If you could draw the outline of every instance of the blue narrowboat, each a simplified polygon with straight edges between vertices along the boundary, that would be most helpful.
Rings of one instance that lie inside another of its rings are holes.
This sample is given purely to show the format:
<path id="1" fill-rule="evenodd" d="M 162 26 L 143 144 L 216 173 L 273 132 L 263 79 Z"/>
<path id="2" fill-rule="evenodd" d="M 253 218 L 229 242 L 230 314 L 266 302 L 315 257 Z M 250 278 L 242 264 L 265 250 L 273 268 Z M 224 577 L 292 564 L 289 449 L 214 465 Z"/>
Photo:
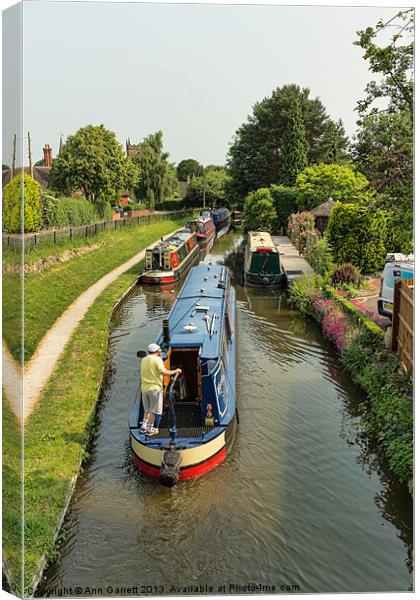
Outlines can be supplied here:
<path id="1" fill-rule="evenodd" d="M 129 423 L 132 453 L 134 462 L 142 472 L 159 479 L 165 485 L 171 486 L 178 481 L 197 477 L 211 470 L 224 461 L 234 439 L 237 424 L 235 356 L 235 291 L 230 282 L 230 273 L 226 266 L 201 264 L 192 268 L 156 340 L 162 350 L 162 358 L 168 371 L 181 367 L 182 375 L 172 378 L 164 376 L 164 411 L 158 435 L 141 434 L 140 428 L 143 418 L 143 409 L 141 398 L 137 397 L 129 417 Z"/>

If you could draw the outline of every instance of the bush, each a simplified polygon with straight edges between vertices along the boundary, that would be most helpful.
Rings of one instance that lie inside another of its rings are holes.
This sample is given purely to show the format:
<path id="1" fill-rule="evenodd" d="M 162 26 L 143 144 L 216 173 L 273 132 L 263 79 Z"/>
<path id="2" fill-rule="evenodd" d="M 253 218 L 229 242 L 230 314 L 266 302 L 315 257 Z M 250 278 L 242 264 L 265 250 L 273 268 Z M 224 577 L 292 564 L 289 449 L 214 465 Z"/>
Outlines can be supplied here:
<path id="1" fill-rule="evenodd" d="M 387 351 L 379 350 L 377 344 L 372 344 L 372 340 L 366 340 L 365 332 L 361 331 L 358 335 L 354 336 L 351 346 L 344 355 L 342 359 L 345 368 L 351 375 L 354 381 L 360 385 L 368 395 L 368 401 L 362 404 L 365 425 L 375 436 L 388 459 L 391 469 L 401 482 L 407 485 L 412 495 L 413 459 L 413 422 L 412 399 L 412 382 L 405 380 L 404 376 L 400 374 L 400 364 L 398 359 Z"/>
<path id="2" fill-rule="evenodd" d="M 255 230 L 259 229 L 271 232 L 276 220 L 276 213 L 271 195 L 268 188 L 261 188 L 255 192 L 248 194 L 245 200 L 243 213 L 244 219 L 244 227 L 245 231 Z"/>
<path id="3" fill-rule="evenodd" d="M 164 211 L 178 211 L 183 210 L 187 208 L 191 208 L 195 206 L 195 204 L 192 204 L 184 198 L 177 200 L 165 200 L 161 202 L 155 206 L 155 210 Z M 197 207 L 202 205 L 198 204 Z"/>
<path id="4" fill-rule="evenodd" d="M 332 210 L 327 229 L 327 234 L 336 264 L 350 262 L 360 269 L 362 273 L 371 273 L 383 267 L 386 255 L 385 240 L 387 225 L 387 217 L 384 211 L 377 209 L 373 209 L 367 206 L 337 202 Z"/>
<path id="5" fill-rule="evenodd" d="M 18 175 L 10 182 L 5 186 L 3 196 L 3 229 L 13 233 L 18 233 L 22 231 L 22 175 Z M 39 227 L 40 223 L 40 185 L 30 176 L 25 174 L 23 179 L 24 195 L 24 232 L 36 231 Z"/>
<path id="6" fill-rule="evenodd" d="M 320 278 L 316 275 L 308 276 L 310 275 L 303 275 L 293 282 L 290 287 L 290 299 L 299 312 L 305 315 L 309 315 L 312 313 L 313 305 L 313 296 L 319 292 L 321 285 Z"/>
<path id="7" fill-rule="evenodd" d="M 66 197 L 56 198 L 48 193 L 42 196 L 42 214 L 43 226 L 48 229 L 89 224 L 103 220 L 112 220 L 112 210 L 108 202 L 95 205 L 85 199 Z"/>
<path id="8" fill-rule="evenodd" d="M 334 263 L 331 248 L 328 242 L 327 238 L 321 238 L 316 244 L 306 255 L 308 261 L 316 273 L 324 276 L 328 274 L 332 270 Z"/>
<path id="9" fill-rule="evenodd" d="M 360 285 L 360 275 L 357 269 L 350 263 L 346 263 L 335 266 L 335 267 L 332 273 L 332 282 L 335 286 L 339 286 L 341 284 L 347 284 Z"/>
<path id="10" fill-rule="evenodd" d="M 277 215 L 278 227 L 287 227 L 289 218 L 292 213 L 297 211 L 297 192 L 296 188 L 283 186 L 284 185 L 273 185 L 269 188 Z"/>

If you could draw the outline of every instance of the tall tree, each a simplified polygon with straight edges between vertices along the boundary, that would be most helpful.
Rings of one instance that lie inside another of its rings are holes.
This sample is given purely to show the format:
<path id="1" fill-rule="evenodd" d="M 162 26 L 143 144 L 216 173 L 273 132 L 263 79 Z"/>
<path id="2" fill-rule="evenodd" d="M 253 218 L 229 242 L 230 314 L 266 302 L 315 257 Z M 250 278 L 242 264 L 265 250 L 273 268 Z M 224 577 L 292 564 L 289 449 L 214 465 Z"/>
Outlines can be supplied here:
<path id="1" fill-rule="evenodd" d="M 306 138 L 301 106 L 300 100 L 296 97 L 293 102 L 290 110 L 288 120 L 285 131 L 281 156 L 281 166 L 280 179 L 281 183 L 287 186 L 293 186 L 296 181 L 296 176 L 307 167 L 308 163 L 309 144 Z"/>
<path id="2" fill-rule="evenodd" d="M 73 135 L 68 137 L 62 149 L 61 155 L 53 160 L 50 176 L 50 186 L 63 194 L 70 194 L 78 189 L 82 190 L 86 199 L 95 203 L 114 202 L 121 188 L 133 182 L 137 174 L 125 156 L 122 147 L 117 140 L 115 134 L 102 125 L 97 126 L 89 125 L 80 129 Z"/>
<path id="3" fill-rule="evenodd" d="M 132 160 L 139 170 L 139 177 L 134 189 L 136 197 L 140 200 L 144 200 L 152 209 L 158 203 L 164 200 L 167 196 L 175 194 L 174 177 L 173 167 L 168 162 L 169 154 L 163 151 L 163 132 L 159 131 L 146 137 L 139 145 L 139 150 Z"/>
<path id="4" fill-rule="evenodd" d="M 229 183 L 230 179 L 225 168 L 216 167 L 214 168 L 206 168 L 202 176 L 194 178 L 189 185 L 187 190 L 186 199 L 190 206 L 204 206 L 214 208 L 225 205 L 226 193 L 226 188 Z"/>
<path id="5" fill-rule="evenodd" d="M 298 202 L 298 206 L 300 210 L 308 210 L 325 202 L 331 197 L 335 201 L 360 203 L 365 203 L 372 197 L 368 190 L 368 180 L 360 173 L 356 172 L 350 167 L 346 165 L 326 164 L 318 164 L 306 168 L 302 173 L 298 174 L 296 181 L 296 187 Z"/>
<path id="6" fill-rule="evenodd" d="M 194 159 L 186 159 L 181 161 L 178 165 L 176 170 L 178 179 L 180 181 L 189 181 L 195 177 L 202 175 L 203 171 L 203 166 L 199 162 Z"/>
<path id="7" fill-rule="evenodd" d="M 374 73 L 382 75 L 382 79 L 369 82 L 366 88 L 366 98 L 358 102 L 357 109 L 361 116 L 366 116 L 369 111 L 377 113 L 379 109 L 375 104 L 376 98 L 385 98 L 388 102 L 388 112 L 393 112 L 401 110 L 406 111 L 413 117 L 413 111 L 414 41 L 413 37 L 414 25 L 414 9 L 400 11 L 385 23 L 381 19 L 375 27 L 369 27 L 365 30 L 358 32 L 358 40 L 353 43 L 359 46 L 365 51 L 363 58 L 369 61 L 369 68 Z M 392 31 L 389 42 L 384 46 L 377 45 L 377 40 Z"/>
<path id="8" fill-rule="evenodd" d="M 358 32 L 358 40 L 354 43 L 364 50 L 364 57 L 369 63 L 370 70 L 382 77 L 370 82 L 366 88 L 366 97 L 358 103 L 357 107 L 360 117 L 354 143 L 352 147 L 353 158 L 361 172 L 369 177 L 372 187 L 377 193 L 377 205 L 388 210 L 390 216 L 388 250 L 408 252 L 413 246 L 413 47 L 414 9 L 409 9 L 399 12 L 386 22 L 380 21 L 377 25 Z M 380 106 L 375 100 L 381 99 Z M 387 44 L 383 45 L 388 35 Z"/>
<path id="9" fill-rule="evenodd" d="M 232 177 L 231 194 L 234 200 L 241 202 L 248 193 L 259 188 L 279 183 L 279 176 L 281 171 L 282 151 L 285 133 L 289 119 L 289 112 L 297 98 L 300 102 L 306 137 L 308 144 L 308 163 L 312 164 L 326 160 L 325 138 L 328 134 L 328 128 L 332 121 L 328 116 L 324 107 L 318 98 L 314 99 L 309 98 L 310 90 L 306 88 L 302 89 L 293 83 L 274 90 L 272 95 L 255 104 L 250 115 L 247 120 L 237 131 L 228 154 L 228 166 Z M 341 145 L 346 147 L 346 141 L 340 130 L 338 135 L 342 136 Z"/>

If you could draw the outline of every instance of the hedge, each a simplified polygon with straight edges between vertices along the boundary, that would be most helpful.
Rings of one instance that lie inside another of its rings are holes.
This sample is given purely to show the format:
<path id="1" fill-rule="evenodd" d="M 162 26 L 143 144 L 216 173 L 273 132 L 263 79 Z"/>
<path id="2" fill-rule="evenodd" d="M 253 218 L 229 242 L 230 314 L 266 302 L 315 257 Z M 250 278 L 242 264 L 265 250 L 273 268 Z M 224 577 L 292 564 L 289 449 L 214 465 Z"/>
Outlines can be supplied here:
<path id="1" fill-rule="evenodd" d="M 385 212 L 365 205 L 347 204 L 338 201 L 331 212 L 327 229 L 327 234 L 336 264 L 350 262 L 355 265 L 364 273 L 371 273 L 382 267 L 386 256 L 385 241 L 387 230 L 387 216 Z"/>
<path id="2" fill-rule="evenodd" d="M 349 315 L 355 324 L 360 325 L 380 343 L 382 343 L 384 338 L 384 331 L 366 315 L 351 302 L 349 300 L 337 293 L 335 289 L 325 284 L 324 288 L 326 296 L 333 300 Z"/>
<path id="3" fill-rule="evenodd" d="M 76 226 L 88 224 L 104 220 L 112 220 L 112 209 L 108 203 L 95 205 L 85 199 L 68 197 L 63 197 L 57 198 L 47 193 L 42 196 L 42 219 L 44 228 L 57 228 L 69 226 Z"/>

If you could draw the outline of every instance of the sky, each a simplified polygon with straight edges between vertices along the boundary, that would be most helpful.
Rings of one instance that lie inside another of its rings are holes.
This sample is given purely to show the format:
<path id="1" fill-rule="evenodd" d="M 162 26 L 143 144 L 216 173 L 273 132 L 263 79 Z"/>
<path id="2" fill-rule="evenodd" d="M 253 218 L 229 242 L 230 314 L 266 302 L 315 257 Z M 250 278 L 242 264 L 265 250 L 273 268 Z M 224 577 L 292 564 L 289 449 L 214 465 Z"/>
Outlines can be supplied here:
<path id="1" fill-rule="evenodd" d="M 160 129 L 164 131 L 164 144 L 174 164 L 186 158 L 194 158 L 205 164 L 223 164 L 235 132 L 251 112 L 254 103 L 270 95 L 273 89 L 291 82 L 311 89 L 311 98 L 319 97 L 332 119 L 342 119 L 348 136 L 355 132 L 357 115 L 354 111 L 357 101 L 364 97 L 364 88 L 372 77 L 360 48 L 354 45 L 357 31 L 376 24 L 379 19 L 391 17 L 399 9 L 374 7 L 203 5 L 66 2 L 25 2 L 23 6 L 24 132 L 30 131 L 34 162 L 42 157 L 42 147 L 48 142 L 56 155 L 61 132 L 66 137 L 82 126 L 102 123 L 115 132 L 121 144 L 129 137 L 133 143 L 138 143 L 147 135 Z M 11 49 L 15 35 L 8 19 L 3 29 L 3 70 L 9 74 L 16 58 Z M 3 117 L 3 162 L 10 164 L 16 119 L 7 118 Z M 3 102 L 3 114 L 19 104 L 5 94 Z"/>

